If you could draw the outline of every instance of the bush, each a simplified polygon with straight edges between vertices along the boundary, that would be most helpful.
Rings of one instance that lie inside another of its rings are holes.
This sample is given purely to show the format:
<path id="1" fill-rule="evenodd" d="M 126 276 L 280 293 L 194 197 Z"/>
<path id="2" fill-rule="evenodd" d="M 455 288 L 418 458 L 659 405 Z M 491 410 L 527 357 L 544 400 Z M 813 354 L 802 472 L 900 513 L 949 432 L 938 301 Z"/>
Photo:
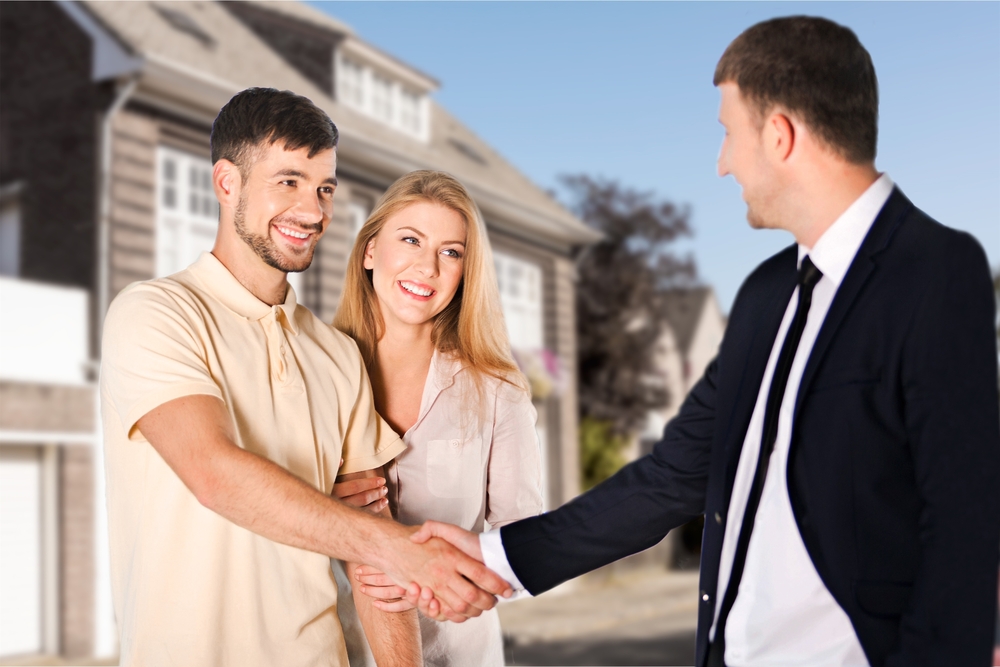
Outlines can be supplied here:
<path id="1" fill-rule="evenodd" d="M 585 416 L 579 426 L 581 470 L 581 484 L 584 490 L 588 490 L 611 476 L 621 468 L 626 462 L 622 452 L 628 443 L 627 437 L 613 433 L 613 423 Z"/>

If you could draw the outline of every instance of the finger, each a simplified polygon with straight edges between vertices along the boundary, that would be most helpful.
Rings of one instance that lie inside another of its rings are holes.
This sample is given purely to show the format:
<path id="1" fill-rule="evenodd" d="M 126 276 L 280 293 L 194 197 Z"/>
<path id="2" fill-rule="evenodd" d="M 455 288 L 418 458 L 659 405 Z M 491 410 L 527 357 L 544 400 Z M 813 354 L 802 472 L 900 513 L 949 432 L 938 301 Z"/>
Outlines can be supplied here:
<path id="1" fill-rule="evenodd" d="M 408 586 L 404 598 L 406 600 L 415 606 L 417 606 L 420 598 L 420 586 L 414 582 L 411 582 Z"/>
<path id="2" fill-rule="evenodd" d="M 429 521 L 422 524 L 417 531 L 410 536 L 411 541 L 418 544 L 422 544 L 435 536 L 428 524 L 433 523 Z"/>
<path id="3" fill-rule="evenodd" d="M 492 596 L 500 596 L 508 598 L 514 593 L 508 583 L 491 570 L 481 563 L 470 558 L 466 558 L 459 561 L 457 570 L 477 588 Z"/>
<path id="4" fill-rule="evenodd" d="M 372 604 L 379 610 L 387 612 L 400 612 L 407 611 L 415 607 L 404 599 L 398 599 L 396 600 L 375 600 Z"/>
<path id="5" fill-rule="evenodd" d="M 411 541 L 418 543 L 424 543 L 432 537 L 438 537 L 448 542 L 473 559 L 482 561 L 483 557 L 478 535 L 452 524 L 428 520 L 411 536 Z"/>
<path id="6" fill-rule="evenodd" d="M 388 500 L 383 498 L 363 507 L 365 510 L 376 514 L 380 512 L 388 506 Z"/>
<path id="7" fill-rule="evenodd" d="M 362 584 L 366 585 L 382 587 L 392 586 L 396 586 L 394 581 L 387 575 L 380 573 L 356 576 L 355 579 Z"/>
<path id="8" fill-rule="evenodd" d="M 402 587 L 394 586 L 360 586 L 359 589 L 361 593 L 367 596 L 384 600 L 391 600 L 403 598 L 406 592 Z"/>
<path id="9" fill-rule="evenodd" d="M 341 498 L 380 489 L 385 489 L 385 479 L 380 477 L 372 477 L 368 478 L 362 478 L 341 482 L 334 483 L 334 496 Z"/>

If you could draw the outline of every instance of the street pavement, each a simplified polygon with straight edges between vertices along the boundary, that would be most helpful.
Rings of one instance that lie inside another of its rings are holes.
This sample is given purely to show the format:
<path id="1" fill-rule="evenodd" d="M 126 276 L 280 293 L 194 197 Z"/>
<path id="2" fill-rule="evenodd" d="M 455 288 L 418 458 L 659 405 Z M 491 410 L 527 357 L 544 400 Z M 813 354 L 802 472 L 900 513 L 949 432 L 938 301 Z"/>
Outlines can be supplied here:
<path id="1" fill-rule="evenodd" d="M 697 610 L 698 572 L 672 572 L 661 569 L 646 569 L 622 574 L 603 575 L 598 573 L 570 583 L 537 597 L 506 602 L 500 605 L 499 612 L 504 632 L 506 663 L 520 667 L 550 665 L 645 665 L 676 666 L 693 664 Z"/>

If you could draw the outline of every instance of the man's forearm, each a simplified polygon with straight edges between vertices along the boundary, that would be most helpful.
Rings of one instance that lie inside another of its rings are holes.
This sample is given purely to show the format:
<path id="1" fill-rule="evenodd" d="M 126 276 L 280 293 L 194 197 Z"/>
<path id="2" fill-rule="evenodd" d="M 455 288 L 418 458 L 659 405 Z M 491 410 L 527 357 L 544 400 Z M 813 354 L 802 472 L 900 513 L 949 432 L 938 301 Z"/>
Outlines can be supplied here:
<path id="1" fill-rule="evenodd" d="M 172 400 L 147 413 L 137 424 L 144 436 L 203 505 L 236 524 L 269 539 L 343 560 L 373 565 L 402 587 L 413 582 L 434 589 L 460 614 L 476 615 L 496 603 L 491 594 L 503 593 L 507 587 L 501 579 L 442 540 L 432 540 L 419 545 L 408 539 L 415 529 L 346 505 L 314 488 L 276 464 L 238 447 L 232 421 L 222 401 L 214 397 L 196 395 Z"/>
<path id="2" fill-rule="evenodd" d="M 139 421 L 140 430 L 193 493 L 201 504 L 236 524 L 274 541 L 341 559 L 374 564 L 373 557 L 387 541 L 405 541 L 410 531 L 403 526 L 348 506 L 307 484 L 277 464 L 237 446 L 230 419 L 223 403 L 213 397 L 193 396 L 173 401 L 152 411 Z"/>

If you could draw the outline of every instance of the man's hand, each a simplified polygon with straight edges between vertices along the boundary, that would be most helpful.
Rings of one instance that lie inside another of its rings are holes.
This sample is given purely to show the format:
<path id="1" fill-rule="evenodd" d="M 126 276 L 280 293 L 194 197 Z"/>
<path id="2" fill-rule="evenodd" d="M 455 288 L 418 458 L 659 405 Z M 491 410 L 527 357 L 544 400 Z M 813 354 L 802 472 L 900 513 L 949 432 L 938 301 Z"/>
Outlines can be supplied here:
<path id="1" fill-rule="evenodd" d="M 454 525 L 435 521 L 427 521 L 410 537 L 414 543 L 424 543 L 433 538 L 443 539 L 455 546 L 468 556 L 481 563 L 483 558 L 478 535 Z M 460 613 L 448 604 L 447 600 L 439 600 L 432 588 L 413 584 L 407 590 L 403 600 L 419 609 L 424 615 L 437 620 L 449 620 L 455 622 L 463 622 L 467 615 Z M 506 588 L 501 594 L 506 598 L 513 594 L 510 586 L 504 582 Z M 496 575 L 484 567 L 487 571 L 495 577 Z"/>
<path id="2" fill-rule="evenodd" d="M 510 597 L 513 592 L 507 583 L 478 561 L 439 537 L 421 536 L 421 544 L 409 539 L 418 529 L 407 528 L 406 543 L 384 550 L 383 563 L 377 565 L 398 585 L 408 586 L 406 599 L 413 605 L 422 594 L 434 599 L 439 606 L 433 614 L 424 613 L 434 618 L 446 618 L 455 622 L 461 622 L 496 606 L 496 596 Z"/>

